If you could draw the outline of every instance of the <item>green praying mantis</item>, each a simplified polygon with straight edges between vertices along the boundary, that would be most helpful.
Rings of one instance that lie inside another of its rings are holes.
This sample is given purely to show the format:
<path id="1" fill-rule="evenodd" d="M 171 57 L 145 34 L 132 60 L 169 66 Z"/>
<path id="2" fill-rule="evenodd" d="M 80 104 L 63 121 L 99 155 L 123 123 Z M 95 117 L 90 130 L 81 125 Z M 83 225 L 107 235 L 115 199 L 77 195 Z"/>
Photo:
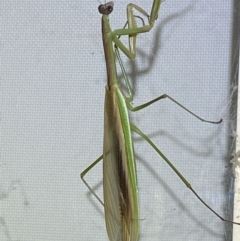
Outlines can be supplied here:
<path id="1" fill-rule="evenodd" d="M 104 133 L 103 154 L 80 174 L 82 180 L 92 193 L 104 207 L 106 227 L 109 239 L 112 241 L 137 241 L 139 233 L 139 215 L 138 204 L 137 181 L 136 167 L 133 143 L 131 132 L 134 132 L 139 135 L 150 144 L 155 151 L 160 155 L 173 170 L 183 182 L 206 207 L 222 220 L 228 222 L 240 225 L 240 223 L 236 223 L 225 219 L 208 206 L 195 191 L 190 184 L 174 166 L 170 161 L 157 147 L 137 126 L 130 122 L 128 111 L 137 111 L 143 109 L 156 102 L 162 99 L 168 98 L 182 108 L 200 120 L 204 122 L 215 124 L 219 124 L 222 120 L 216 122 L 204 120 L 186 108 L 178 102 L 166 94 L 160 96 L 146 103 L 136 107 L 131 106 L 133 98 L 133 91 L 120 56 L 119 50 L 126 55 L 129 59 L 134 60 L 136 55 L 136 42 L 137 34 L 149 32 L 153 27 L 161 5 L 161 0 L 154 0 L 152 5 L 151 14 L 149 15 L 141 8 L 134 4 L 128 4 L 127 9 L 127 24 L 123 28 L 112 31 L 110 26 L 109 17 L 113 10 L 113 2 L 101 4 L 98 9 L 102 17 L 102 38 L 106 62 L 107 78 L 107 83 L 105 96 L 104 119 Z M 103 159 L 103 180 L 104 202 L 100 199 L 84 178 L 87 172 Z M 116 59 L 117 59 L 125 81 L 129 96 L 125 96 L 120 86 L 117 74 Z M 148 24 L 138 27 L 135 21 L 136 16 L 132 13 L 136 10 L 148 19 Z M 119 38 L 124 35 L 129 36 L 129 49 L 124 45 Z"/>

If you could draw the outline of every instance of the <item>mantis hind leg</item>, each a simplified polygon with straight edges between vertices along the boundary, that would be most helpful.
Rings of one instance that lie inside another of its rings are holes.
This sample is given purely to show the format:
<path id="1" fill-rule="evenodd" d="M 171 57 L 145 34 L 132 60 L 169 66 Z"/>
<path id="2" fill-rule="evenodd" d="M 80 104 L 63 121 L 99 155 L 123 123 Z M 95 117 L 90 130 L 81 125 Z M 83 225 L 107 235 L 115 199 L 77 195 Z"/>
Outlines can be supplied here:
<path id="1" fill-rule="evenodd" d="M 89 190 L 97 199 L 104 207 L 104 203 L 103 202 L 98 196 L 95 192 L 90 186 L 84 178 L 84 177 L 88 171 L 89 171 L 98 163 L 103 159 L 103 155 L 102 155 L 88 167 L 80 174 L 80 176 L 85 185 L 87 186 Z"/>
<path id="2" fill-rule="evenodd" d="M 151 139 L 146 136 L 138 127 L 131 123 L 131 130 L 138 134 L 139 135 L 146 141 L 148 142 L 148 143 L 164 160 L 172 169 L 178 176 L 186 186 L 188 188 L 189 188 L 192 192 L 200 201 L 202 203 L 213 213 L 220 219 L 225 222 L 228 222 L 234 224 L 240 225 L 240 223 L 234 222 L 226 219 L 221 216 L 206 203 L 197 193 L 192 187 L 191 185 L 185 178 L 177 169 L 172 163 L 159 149 L 151 140 Z"/>

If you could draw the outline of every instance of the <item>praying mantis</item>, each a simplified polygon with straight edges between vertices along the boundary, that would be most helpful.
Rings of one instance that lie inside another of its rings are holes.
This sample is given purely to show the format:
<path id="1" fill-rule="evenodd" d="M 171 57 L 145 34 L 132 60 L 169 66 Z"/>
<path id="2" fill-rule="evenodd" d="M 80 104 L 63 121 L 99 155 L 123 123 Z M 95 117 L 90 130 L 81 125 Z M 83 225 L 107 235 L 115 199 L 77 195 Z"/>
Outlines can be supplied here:
<path id="1" fill-rule="evenodd" d="M 137 241 L 139 233 L 139 219 L 137 181 L 136 167 L 133 143 L 131 132 L 135 132 L 148 142 L 152 147 L 167 163 L 184 183 L 203 204 L 222 220 L 227 222 L 234 223 L 225 219 L 208 206 L 195 191 L 190 184 L 174 166 L 169 160 L 145 134 L 135 125 L 129 121 L 128 111 L 137 111 L 143 109 L 156 102 L 162 99 L 168 98 L 182 108 L 200 120 L 204 122 L 215 124 L 219 124 L 222 120 L 216 122 L 204 120 L 186 108 L 174 99 L 165 94 L 137 107 L 133 107 L 131 103 L 133 99 L 133 91 L 120 56 L 119 50 L 125 54 L 129 59 L 134 60 L 136 55 L 136 42 L 137 34 L 148 32 L 152 29 L 157 18 L 161 3 L 161 0 L 154 0 L 152 5 L 151 14 L 149 15 L 141 8 L 134 4 L 127 5 L 127 24 L 128 28 L 119 29 L 112 31 L 109 22 L 109 16 L 113 10 L 113 2 L 101 4 L 98 9 L 102 17 L 102 37 L 106 63 L 107 77 L 107 82 L 105 98 L 104 117 L 104 136 L 103 153 L 100 157 L 81 173 L 81 178 L 88 188 L 104 207 L 105 213 L 105 219 L 108 236 L 111 241 Z M 104 201 L 100 199 L 84 178 L 87 172 L 103 159 L 103 179 Z M 119 83 L 117 74 L 116 59 L 117 59 L 124 77 L 129 96 L 125 96 Z M 136 16 L 132 13 L 134 9 L 149 19 L 148 25 L 137 26 L 135 20 Z M 124 45 L 119 38 L 124 35 L 129 36 L 129 49 Z"/>

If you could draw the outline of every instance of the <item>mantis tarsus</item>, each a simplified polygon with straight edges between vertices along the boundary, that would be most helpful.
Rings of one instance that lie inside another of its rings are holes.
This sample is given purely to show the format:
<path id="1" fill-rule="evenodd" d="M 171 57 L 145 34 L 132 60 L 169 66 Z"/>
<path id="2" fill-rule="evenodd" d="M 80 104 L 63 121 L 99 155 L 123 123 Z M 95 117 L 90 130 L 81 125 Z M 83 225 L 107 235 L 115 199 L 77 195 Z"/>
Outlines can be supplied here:
<path id="1" fill-rule="evenodd" d="M 131 135 L 132 131 L 143 137 L 168 164 L 185 184 L 203 204 L 222 220 L 228 222 L 235 223 L 225 219 L 218 214 L 203 201 L 187 181 L 168 159 L 144 133 L 137 127 L 129 121 L 128 111 L 138 111 L 162 99 L 167 98 L 172 101 L 195 117 L 202 121 L 214 124 L 219 124 L 222 120 L 216 122 L 204 120 L 187 109 L 168 95 L 164 94 L 146 103 L 136 107 L 130 105 L 133 98 L 133 92 L 120 56 L 119 49 L 130 59 L 133 60 L 136 54 L 136 38 L 137 34 L 147 32 L 151 30 L 158 16 L 158 12 L 161 4 L 161 0 L 154 0 L 150 16 L 142 9 L 134 4 L 127 5 L 127 22 L 128 28 L 119 29 L 112 31 L 109 22 L 109 15 L 113 10 L 113 2 L 109 2 L 105 4 L 101 4 L 98 9 L 102 16 L 102 35 L 106 64 L 107 76 L 108 80 L 106 88 L 104 116 L 104 139 L 103 154 L 93 163 L 80 174 L 83 181 L 89 189 L 104 207 L 107 232 L 111 241 L 138 241 L 139 225 L 138 202 L 137 188 L 136 167 L 134 155 L 133 143 Z M 84 179 L 85 174 L 103 158 L 103 178 L 104 202 L 98 197 L 94 191 Z M 118 61 L 125 80 L 129 94 L 128 98 L 124 95 L 119 84 L 115 61 L 117 57 Z M 149 19 L 148 24 L 140 27 L 136 25 L 133 8 Z M 129 49 L 125 47 L 119 38 L 122 34 L 129 36 Z"/>

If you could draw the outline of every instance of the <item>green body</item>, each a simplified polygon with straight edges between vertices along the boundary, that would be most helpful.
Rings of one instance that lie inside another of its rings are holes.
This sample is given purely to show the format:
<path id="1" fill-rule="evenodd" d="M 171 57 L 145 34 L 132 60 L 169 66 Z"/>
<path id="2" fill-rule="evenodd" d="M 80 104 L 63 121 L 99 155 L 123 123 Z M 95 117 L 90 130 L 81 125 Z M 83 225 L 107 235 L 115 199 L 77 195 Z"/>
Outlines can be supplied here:
<path id="1" fill-rule="evenodd" d="M 112 9 L 108 12 L 109 5 L 113 7 L 112 3 L 101 5 L 107 13 L 102 15 L 102 37 L 106 62 L 107 78 L 108 80 L 106 88 L 104 114 L 104 135 L 103 158 L 103 180 L 105 219 L 108 236 L 111 241 L 138 241 L 139 225 L 137 182 L 136 167 L 131 131 L 131 127 L 128 112 L 127 99 L 121 91 L 118 81 L 115 62 L 114 42 L 129 58 L 134 58 L 135 54 L 136 34 L 140 32 L 145 32 L 152 28 L 150 25 L 137 28 L 132 14 L 132 4 L 128 9 L 128 19 L 129 29 L 124 29 L 112 31 L 109 22 L 109 13 L 111 13 Z M 119 41 L 118 36 L 124 34 L 131 34 L 130 41 L 130 51 Z"/>

